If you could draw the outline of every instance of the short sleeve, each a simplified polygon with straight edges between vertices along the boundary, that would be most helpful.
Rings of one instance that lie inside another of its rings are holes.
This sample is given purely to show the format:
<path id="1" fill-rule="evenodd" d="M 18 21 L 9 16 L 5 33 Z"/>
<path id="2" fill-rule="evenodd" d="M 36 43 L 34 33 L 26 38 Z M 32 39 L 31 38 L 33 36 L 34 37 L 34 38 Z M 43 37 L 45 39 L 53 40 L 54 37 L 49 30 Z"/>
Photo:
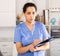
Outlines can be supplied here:
<path id="1" fill-rule="evenodd" d="M 14 43 L 19 42 L 23 41 L 21 39 L 21 29 L 18 27 L 15 28 L 14 37 Z"/>
<path id="2" fill-rule="evenodd" d="M 44 39 L 45 38 L 49 38 L 50 36 L 48 33 L 44 24 L 42 24 L 42 30 Z"/>

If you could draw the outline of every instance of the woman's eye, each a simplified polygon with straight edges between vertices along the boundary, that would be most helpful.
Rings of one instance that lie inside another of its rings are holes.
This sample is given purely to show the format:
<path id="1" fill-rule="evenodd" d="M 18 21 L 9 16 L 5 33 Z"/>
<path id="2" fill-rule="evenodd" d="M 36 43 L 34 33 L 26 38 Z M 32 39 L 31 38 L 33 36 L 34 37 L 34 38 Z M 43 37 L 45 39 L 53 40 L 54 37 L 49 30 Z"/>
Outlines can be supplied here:
<path id="1" fill-rule="evenodd" d="M 35 14 L 35 12 L 32 13 Z"/>
<path id="2" fill-rule="evenodd" d="M 31 13 L 31 12 L 29 12 L 26 14 L 30 15 Z M 33 14 L 35 14 L 35 12 L 32 12 L 32 15 Z"/>
<path id="3" fill-rule="evenodd" d="M 31 12 L 26 13 L 29 15 L 30 13 Z"/>

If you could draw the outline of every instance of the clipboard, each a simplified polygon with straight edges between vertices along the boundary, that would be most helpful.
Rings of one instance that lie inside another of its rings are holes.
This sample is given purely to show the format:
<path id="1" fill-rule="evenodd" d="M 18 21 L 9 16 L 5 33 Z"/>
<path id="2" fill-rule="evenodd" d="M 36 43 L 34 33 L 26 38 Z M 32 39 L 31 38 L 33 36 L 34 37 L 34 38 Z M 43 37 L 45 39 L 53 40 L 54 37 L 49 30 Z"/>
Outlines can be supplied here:
<path id="1" fill-rule="evenodd" d="M 39 47 L 43 45 L 48 42 L 52 41 L 54 37 L 51 37 L 37 44 L 35 47 Z"/>

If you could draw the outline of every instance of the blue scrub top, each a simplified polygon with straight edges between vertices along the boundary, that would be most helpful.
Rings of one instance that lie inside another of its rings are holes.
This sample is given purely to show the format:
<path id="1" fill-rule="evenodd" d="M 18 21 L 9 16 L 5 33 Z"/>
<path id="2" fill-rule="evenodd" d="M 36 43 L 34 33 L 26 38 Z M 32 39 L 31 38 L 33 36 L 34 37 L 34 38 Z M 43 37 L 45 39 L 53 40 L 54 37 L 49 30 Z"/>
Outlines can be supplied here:
<path id="1" fill-rule="evenodd" d="M 19 25 L 16 26 L 14 37 L 14 42 L 16 43 L 17 42 L 21 42 L 23 46 L 26 46 L 32 43 L 33 43 L 34 40 L 39 39 L 41 41 L 45 40 L 44 39 L 44 38 L 48 38 L 49 36 L 44 25 L 45 24 L 43 24 L 39 22 L 35 21 L 34 23 L 33 30 L 31 31 L 29 30 L 27 26 L 26 26 L 24 22 L 19 24 Z M 19 54 L 16 56 L 45 56 L 45 51 L 44 50 L 42 51 L 41 49 L 40 51 L 34 52 L 27 51 L 27 52 L 23 54 Z"/>

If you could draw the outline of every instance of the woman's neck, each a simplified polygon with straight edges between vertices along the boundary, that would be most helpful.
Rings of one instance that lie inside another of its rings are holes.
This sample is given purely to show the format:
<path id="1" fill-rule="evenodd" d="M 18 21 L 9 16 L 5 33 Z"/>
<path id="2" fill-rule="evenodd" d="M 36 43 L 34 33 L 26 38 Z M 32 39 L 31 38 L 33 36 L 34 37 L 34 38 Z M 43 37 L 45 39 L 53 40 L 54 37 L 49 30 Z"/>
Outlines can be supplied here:
<path id="1" fill-rule="evenodd" d="M 28 25 L 33 25 L 35 23 L 33 22 L 26 22 L 28 21 L 24 22 Z"/>
<path id="2" fill-rule="evenodd" d="M 33 30 L 33 26 L 34 24 L 29 22 L 25 22 L 26 25 L 31 32 Z"/>

